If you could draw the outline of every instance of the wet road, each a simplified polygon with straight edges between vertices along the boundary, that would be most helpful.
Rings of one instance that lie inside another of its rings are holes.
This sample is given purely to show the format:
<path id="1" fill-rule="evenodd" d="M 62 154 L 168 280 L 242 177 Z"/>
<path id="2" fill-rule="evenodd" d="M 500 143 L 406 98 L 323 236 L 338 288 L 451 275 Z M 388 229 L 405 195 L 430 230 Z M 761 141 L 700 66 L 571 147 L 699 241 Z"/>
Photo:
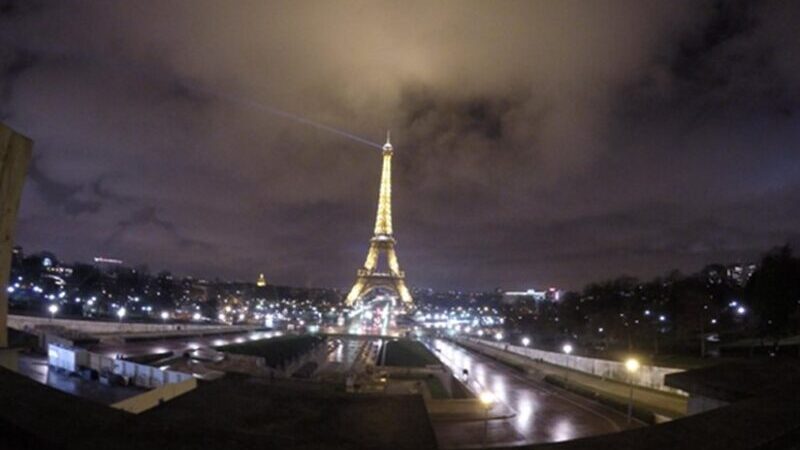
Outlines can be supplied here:
<path id="1" fill-rule="evenodd" d="M 328 355 L 327 361 L 329 365 L 328 370 L 344 372 L 348 371 L 355 361 L 361 349 L 369 341 L 343 338 L 336 338 L 337 344 L 337 348 Z"/>
<path id="2" fill-rule="evenodd" d="M 556 388 L 546 383 L 528 379 L 512 369 L 487 357 L 467 350 L 447 341 L 437 340 L 429 346 L 437 348 L 436 355 L 457 374 L 461 374 L 463 369 L 469 370 L 468 382 L 473 389 L 488 390 L 513 413 L 513 417 L 487 421 L 459 422 L 434 422 L 435 432 L 441 448 L 472 448 L 481 447 L 484 440 L 484 427 L 486 426 L 485 442 L 488 446 L 513 445 L 561 441 L 620 431 L 626 428 L 626 417 L 622 414 L 591 401 Z"/>
<path id="3" fill-rule="evenodd" d="M 171 351 L 176 355 L 203 347 L 219 346 L 269 338 L 280 335 L 280 332 L 270 331 L 266 332 L 248 332 L 197 337 L 188 337 L 157 339 L 130 342 L 112 341 L 102 342 L 85 346 L 90 351 L 112 357 L 118 354 L 127 355 L 142 355 L 160 353 Z"/>

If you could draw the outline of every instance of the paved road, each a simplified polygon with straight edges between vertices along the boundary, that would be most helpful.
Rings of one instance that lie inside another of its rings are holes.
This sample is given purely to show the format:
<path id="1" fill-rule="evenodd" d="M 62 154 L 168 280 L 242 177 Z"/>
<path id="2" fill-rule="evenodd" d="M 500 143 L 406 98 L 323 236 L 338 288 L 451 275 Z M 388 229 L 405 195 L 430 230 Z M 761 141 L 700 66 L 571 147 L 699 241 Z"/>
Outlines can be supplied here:
<path id="1" fill-rule="evenodd" d="M 436 355 L 457 374 L 461 374 L 463 369 L 469 370 L 470 382 L 492 392 L 514 415 L 506 419 L 490 420 L 486 429 L 486 442 L 488 446 L 513 445 L 560 441 L 620 431 L 626 428 L 626 417 L 622 414 L 591 401 L 556 388 L 545 383 L 526 378 L 512 369 L 489 358 L 446 341 L 437 340 L 430 345 L 438 350 Z M 484 428 L 487 424 L 483 421 L 462 422 L 442 421 L 433 424 L 441 448 L 470 448 L 480 447 L 484 439 Z"/>
<path id="2" fill-rule="evenodd" d="M 629 384 L 601 378 L 593 375 L 555 365 L 537 361 L 506 351 L 476 343 L 471 343 L 467 345 L 476 345 L 484 352 L 501 360 L 512 362 L 512 364 L 525 366 L 542 376 L 549 374 L 563 377 L 567 375 L 571 383 L 580 385 L 585 388 L 620 399 L 627 400 L 631 388 Z M 634 403 L 647 409 L 668 417 L 676 418 L 686 414 L 688 398 L 687 397 L 643 387 L 634 387 Z"/>

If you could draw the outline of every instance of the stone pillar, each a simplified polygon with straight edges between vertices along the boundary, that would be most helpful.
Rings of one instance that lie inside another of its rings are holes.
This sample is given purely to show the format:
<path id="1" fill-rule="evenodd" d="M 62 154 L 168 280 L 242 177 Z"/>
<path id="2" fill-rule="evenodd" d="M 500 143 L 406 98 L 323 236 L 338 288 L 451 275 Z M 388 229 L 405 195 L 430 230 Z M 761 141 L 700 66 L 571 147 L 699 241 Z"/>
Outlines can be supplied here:
<path id="1" fill-rule="evenodd" d="M 8 346 L 7 320 L 8 310 L 8 294 L 6 289 L 9 281 L 14 233 L 21 194 L 32 151 L 32 141 L 0 123 L 0 353 Z"/>

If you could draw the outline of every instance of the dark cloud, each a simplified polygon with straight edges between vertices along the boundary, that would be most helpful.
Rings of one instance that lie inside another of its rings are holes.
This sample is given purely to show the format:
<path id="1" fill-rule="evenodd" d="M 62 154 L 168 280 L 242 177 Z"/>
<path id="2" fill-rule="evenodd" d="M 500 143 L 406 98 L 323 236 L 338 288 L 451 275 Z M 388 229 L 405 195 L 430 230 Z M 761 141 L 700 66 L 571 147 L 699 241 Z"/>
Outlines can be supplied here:
<path id="1" fill-rule="evenodd" d="M 92 200 L 83 200 L 79 197 L 84 186 L 79 185 L 72 185 L 67 183 L 63 183 L 51 178 L 42 171 L 40 167 L 40 157 L 36 156 L 32 158 L 28 172 L 29 178 L 49 208 L 55 211 L 61 210 L 68 215 L 76 215 L 82 213 L 96 213 L 100 208 L 100 202 Z"/>
<path id="2" fill-rule="evenodd" d="M 26 247 L 51 249 L 67 260 L 111 253 L 128 261 L 203 276 L 251 278 L 261 271 L 277 283 L 347 286 L 363 259 L 375 214 L 380 154 L 362 141 L 378 142 L 389 127 L 396 147 L 394 207 L 399 256 L 412 285 L 451 288 L 525 287 L 552 284 L 569 287 L 621 273 L 647 277 L 673 269 L 693 270 L 708 262 L 751 259 L 770 246 L 797 238 L 800 227 L 800 164 L 797 110 L 800 87 L 800 9 L 794 2 L 642 1 L 589 2 L 282 2 L 150 1 L 132 2 L 0 1 L 0 118 L 34 139 L 36 156 L 23 199 L 18 239 Z"/>

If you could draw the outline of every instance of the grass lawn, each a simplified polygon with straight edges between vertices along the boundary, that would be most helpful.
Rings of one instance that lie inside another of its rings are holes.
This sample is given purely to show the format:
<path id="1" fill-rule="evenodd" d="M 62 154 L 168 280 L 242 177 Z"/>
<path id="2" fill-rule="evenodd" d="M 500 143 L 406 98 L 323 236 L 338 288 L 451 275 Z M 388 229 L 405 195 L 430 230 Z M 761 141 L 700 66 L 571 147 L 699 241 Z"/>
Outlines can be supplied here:
<path id="1" fill-rule="evenodd" d="M 215 350 L 236 354 L 261 357 L 265 358 L 266 364 L 271 367 L 277 367 L 287 361 L 308 351 L 316 345 L 322 342 L 325 338 L 318 336 L 314 336 L 305 335 L 301 336 L 282 336 L 269 339 L 215 347 Z"/>
<path id="2" fill-rule="evenodd" d="M 385 351 L 384 365 L 389 366 L 416 367 L 424 367 L 428 365 L 440 365 L 441 363 L 424 345 L 417 341 L 403 339 L 387 342 Z"/>

